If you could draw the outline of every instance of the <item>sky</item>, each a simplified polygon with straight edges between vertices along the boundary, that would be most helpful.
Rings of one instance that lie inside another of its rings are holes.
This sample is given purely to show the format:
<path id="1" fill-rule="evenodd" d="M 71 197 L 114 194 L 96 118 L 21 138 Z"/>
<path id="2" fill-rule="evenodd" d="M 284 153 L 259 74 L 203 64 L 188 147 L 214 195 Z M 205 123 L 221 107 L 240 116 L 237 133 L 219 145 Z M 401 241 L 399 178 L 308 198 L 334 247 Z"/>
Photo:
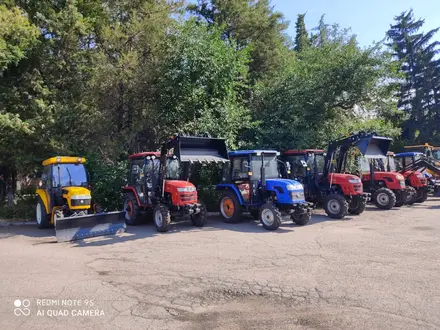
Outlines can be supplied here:
<path id="1" fill-rule="evenodd" d="M 309 30 L 317 26 L 321 15 L 325 14 L 325 23 L 329 24 L 338 23 L 341 28 L 351 28 L 352 33 L 357 35 L 357 40 L 361 46 L 368 46 L 375 42 L 381 41 L 385 37 L 385 33 L 393 22 L 395 17 L 402 12 L 412 8 L 416 18 L 421 18 L 425 19 L 425 23 L 422 29 L 426 31 L 436 28 L 440 26 L 440 0 L 356 0 L 272 0 L 272 4 L 276 11 L 281 11 L 290 23 L 288 34 L 294 38 L 295 34 L 295 23 L 298 14 L 306 13 L 305 21 L 306 25 Z M 440 30 L 434 38 L 440 42 Z"/>

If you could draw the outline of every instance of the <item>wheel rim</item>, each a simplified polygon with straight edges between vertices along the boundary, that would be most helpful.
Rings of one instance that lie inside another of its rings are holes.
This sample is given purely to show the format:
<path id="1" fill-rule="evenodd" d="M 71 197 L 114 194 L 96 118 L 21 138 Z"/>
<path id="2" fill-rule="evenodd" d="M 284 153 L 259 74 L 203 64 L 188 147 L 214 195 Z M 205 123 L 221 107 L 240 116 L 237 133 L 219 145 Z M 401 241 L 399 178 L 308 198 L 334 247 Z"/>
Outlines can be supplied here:
<path id="1" fill-rule="evenodd" d="M 221 203 L 220 207 L 222 215 L 226 218 L 231 218 L 233 215 L 235 211 L 234 203 L 233 203 L 232 199 L 228 197 L 224 197 L 221 202 L 220 205 Z"/>
<path id="2" fill-rule="evenodd" d="M 389 203 L 390 199 L 388 195 L 389 194 L 383 193 L 379 193 L 377 196 L 377 200 L 378 204 L 379 204 L 383 206 L 387 205 Z"/>
<path id="3" fill-rule="evenodd" d="M 330 213 L 335 214 L 339 213 L 341 209 L 341 205 L 340 204 L 337 200 L 333 199 L 328 202 L 328 211 L 329 209 Z"/>
<path id="4" fill-rule="evenodd" d="M 163 223 L 163 218 L 162 214 L 160 210 L 157 210 L 155 214 L 155 222 L 158 227 L 161 227 Z"/>
<path id="5" fill-rule="evenodd" d="M 42 204 L 38 203 L 36 209 L 36 220 L 39 225 L 41 224 L 42 218 L 42 214 L 41 205 Z"/>
<path id="6" fill-rule="evenodd" d="M 273 211 L 269 209 L 264 209 L 261 214 L 261 218 L 263 222 L 266 226 L 270 226 L 274 223 L 275 219 L 275 217 Z"/>
<path id="7" fill-rule="evenodd" d="M 125 202 L 125 208 L 124 206 L 125 212 L 125 216 L 127 220 L 130 220 L 132 217 L 133 209 L 133 205 L 131 200 Z"/>

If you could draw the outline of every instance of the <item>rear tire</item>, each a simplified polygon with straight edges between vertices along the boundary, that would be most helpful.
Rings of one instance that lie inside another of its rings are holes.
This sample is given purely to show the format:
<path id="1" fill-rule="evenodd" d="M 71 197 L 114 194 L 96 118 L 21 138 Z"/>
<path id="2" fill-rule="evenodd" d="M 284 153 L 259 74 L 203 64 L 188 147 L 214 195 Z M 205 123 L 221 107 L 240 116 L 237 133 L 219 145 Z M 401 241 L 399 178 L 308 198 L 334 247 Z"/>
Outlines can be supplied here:
<path id="1" fill-rule="evenodd" d="M 276 230 L 281 225 L 282 219 L 281 213 L 278 209 L 273 203 L 269 202 L 264 204 L 260 207 L 260 220 L 264 228 L 268 230 Z"/>
<path id="2" fill-rule="evenodd" d="M 400 190 L 395 190 L 394 193 L 396 197 L 396 200 L 395 207 L 400 207 L 404 205 L 406 200 L 406 197 L 405 199 L 403 198 L 404 192 Z"/>
<path id="3" fill-rule="evenodd" d="M 237 197 L 235 193 L 230 191 L 225 191 L 222 195 L 220 199 L 220 212 L 226 223 L 236 223 L 240 221 L 242 213 L 241 206 Z"/>
<path id="4" fill-rule="evenodd" d="M 36 219 L 38 227 L 38 228 L 43 229 L 48 228 L 50 227 L 49 216 L 46 211 L 44 204 L 40 197 L 37 197 L 36 214 Z"/>
<path id="5" fill-rule="evenodd" d="M 132 193 L 128 193 L 127 195 L 126 193 L 124 200 L 125 220 L 126 224 L 132 226 L 138 225 L 140 222 L 140 216 L 139 207 L 137 203 L 137 201 L 135 197 Z"/>
<path id="6" fill-rule="evenodd" d="M 169 230 L 169 226 L 171 222 L 171 217 L 170 212 L 167 206 L 163 204 L 158 204 L 154 209 L 154 221 L 156 228 L 158 232 L 166 232 Z"/>
<path id="7" fill-rule="evenodd" d="M 379 208 L 384 210 L 388 210 L 393 208 L 396 202 L 396 197 L 394 193 L 390 189 L 386 188 L 380 188 L 374 192 L 372 199 L 374 204 Z"/>
<path id="8" fill-rule="evenodd" d="M 365 211 L 366 207 L 366 200 L 362 198 L 360 197 L 362 196 L 353 196 L 351 202 L 350 201 L 348 212 L 351 214 L 355 215 L 359 215 Z"/>
<path id="9" fill-rule="evenodd" d="M 417 191 L 416 203 L 422 203 L 426 201 L 428 197 L 428 193 L 425 189 L 421 189 Z"/>
<path id="10" fill-rule="evenodd" d="M 204 203 L 200 201 L 198 202 L 201 204 L 200 208 L 200 212 L 197 214 L 195 214 L 191 215 L 191 221 L 193 226 L 199 227 L 203 227 L 205 223 L 206 219 L 206 207 Z"/>
<path id="11" fill-rule="evenodd" d="M 292 221 L 296 224 L 300 226 L 304 226 L 305 225 L 310 221 L 311 217 L 311 210 L 302 210 L 296 210 L 291 216 Z M 298 211 L 304 212 L 304 213 L 297 214 Z"/>
<path id="12" fill-rule="evenodd" d="M 345 217 L 347 214 L 349 209 L 349 205 L 344 196 L 339 194 L 329 194 L 331 195 L 327 195 L 324 199 L 324 209 L 327 215 L 331 218 L 337 219 L 341 219 Z"/>

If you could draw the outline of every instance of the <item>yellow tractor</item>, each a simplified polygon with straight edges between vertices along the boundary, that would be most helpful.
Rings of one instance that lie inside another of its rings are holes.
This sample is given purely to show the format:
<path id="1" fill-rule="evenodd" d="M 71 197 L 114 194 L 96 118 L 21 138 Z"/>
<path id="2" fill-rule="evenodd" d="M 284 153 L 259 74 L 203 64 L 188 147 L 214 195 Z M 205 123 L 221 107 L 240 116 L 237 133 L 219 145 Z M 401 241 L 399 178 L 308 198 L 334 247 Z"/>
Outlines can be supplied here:
<path id="1" fill-rule="evenodd" d="M 39 187 L 36 192 L 37 196 L 36 217 L 38 227 L 42 229 L 54 226 L 58 242 L 75 240 L 90 237 L 113 234 L 125 230 L 125 212 L 96 213 L 96 205 L 93 203 L 91 193 L 87 172 L 84 165 L 86 159 L 82 157 L 76 157 L 58 156 L 44 160 L 42 164 L 44 168 Z"/>

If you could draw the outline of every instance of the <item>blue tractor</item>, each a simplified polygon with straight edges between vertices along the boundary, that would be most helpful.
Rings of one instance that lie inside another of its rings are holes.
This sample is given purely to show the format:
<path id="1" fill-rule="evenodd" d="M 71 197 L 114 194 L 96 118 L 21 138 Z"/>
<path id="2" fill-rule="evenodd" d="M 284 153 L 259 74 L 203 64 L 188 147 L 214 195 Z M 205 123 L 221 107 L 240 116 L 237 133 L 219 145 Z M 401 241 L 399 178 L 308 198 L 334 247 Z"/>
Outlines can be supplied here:
<path id="1" fill-rule="evenodd" d="M 291 219 L 298 225 L 304 225 L 308 223 L 311 217 L 312 209 L 312 204 L 305 201 L 303 186 L 299 182 L 288 179 L 281 179 L 278 170 L 278 158 L 279 152 L 272 150 L 240 150 L 229 152 L 229 163 L 223 175 L 223 183 L 217 185 L 215 190 L 222 191 L 220 202 L 220 212 L 226 222 L 233 223 L 239 222 L 243 211 L 249 211 L 255 218 L 260 220 L 264 228 L 268 230 L 276 230 L 282 222 L 282 213 L 290 215 Z"/>

